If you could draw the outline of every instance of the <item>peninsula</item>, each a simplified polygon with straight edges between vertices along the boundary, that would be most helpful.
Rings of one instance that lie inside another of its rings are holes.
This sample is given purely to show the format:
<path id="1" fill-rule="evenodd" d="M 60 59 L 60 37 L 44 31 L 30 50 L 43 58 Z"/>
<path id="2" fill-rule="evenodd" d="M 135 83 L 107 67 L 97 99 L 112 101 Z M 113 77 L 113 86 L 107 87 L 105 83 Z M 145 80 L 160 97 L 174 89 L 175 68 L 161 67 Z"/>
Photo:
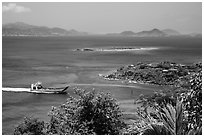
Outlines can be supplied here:
<path id="1" fill-rule="evenodd" d="M 202 67 L 202 64 L 200 63 L 189 65 L 178 64 L 173 62 L 163 61 L 165 62 L 155 63 L 144 63 L 138 62 L 135 66 L 134 64 L 121 67 L 114 72 L 110 74 L 103 76 L 105 75 L 102 75 L 105 79 L 110 80 L 124 80 L 129 82 L 130 83 L 141 83 L 159 85 L 175 85 L 183 79 L 187 79 L 190 75 L 198 72 L 201 71 Z"/>

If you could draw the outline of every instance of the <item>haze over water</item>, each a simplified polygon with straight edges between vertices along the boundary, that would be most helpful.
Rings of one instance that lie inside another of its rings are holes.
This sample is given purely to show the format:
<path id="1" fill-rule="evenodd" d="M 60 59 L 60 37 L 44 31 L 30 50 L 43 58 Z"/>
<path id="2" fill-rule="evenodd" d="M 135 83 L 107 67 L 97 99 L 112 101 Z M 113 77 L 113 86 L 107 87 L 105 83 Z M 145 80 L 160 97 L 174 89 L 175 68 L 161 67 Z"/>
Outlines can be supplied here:
<path id="1" fill-rule="evenodd" d="M 63 86 L 71 84 L 76 85 L 79 87 L 98 90 L 112 93 L 114 97 L 120 101 L 130 100 L 136 98 L 140 93 L 149 94 L 160 88 L 157 87 L 151 88 L 143 85 L 139 85 L 134 88 L 117 86 L 102 86 L 111 82 L 106 81 L 99 77 L 98 74 L 103 74 L 116 69 L 119 67 L 130 64 L 135 64 L 138 62 L 149 62 L 172 61 L 177 63 L 188 64 L 194 63 L 202 61 L 202 38 L 184 37 L 145 38 L 125 37 L 86 36 L 83 37 L 3 37 L 2 52 L 2 83 L 3 87 L 29 87 L 31 83 L 38 81 L 42 82 L 44 86 L 48 87 Z M 66 95 L 39 95 L 28 93 L 22 93 L 2 92 L 2 112 L 3 134 L 11 134 L 14 128 L 23 118 L 23 117 L 32 115 L 39 118 L 48 120 L 47 114 L 50 109 L 51 111 L 51 106 L 57 106 L 65 101 L 68 96 Z M 116 52 L 99 52 L 79 51 L 75 51 L 75 49 L 89 48 L 94 48 L 98 49 L 105 48 L 153 48 L 153 50 L 145 50 Z M 74 85 L 67 91 L 72 95 Z M 122 85 L 128 85 L 120 82 L 114 83 L 111 84 Z M 133 95 L 129 94 L 133 90 Z"/>

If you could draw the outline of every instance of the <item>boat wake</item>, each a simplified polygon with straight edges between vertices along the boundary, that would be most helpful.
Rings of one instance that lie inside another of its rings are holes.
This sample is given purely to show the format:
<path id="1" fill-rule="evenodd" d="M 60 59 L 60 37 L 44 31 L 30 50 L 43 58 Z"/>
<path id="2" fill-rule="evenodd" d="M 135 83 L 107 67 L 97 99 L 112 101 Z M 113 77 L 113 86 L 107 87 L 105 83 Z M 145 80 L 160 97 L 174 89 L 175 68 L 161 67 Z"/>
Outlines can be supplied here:
<path id="1" fill-rule="evenodd" d="M 1 89 L 3 90 L 1 91 L 8 92 L 17 92 L 18 93 L 22 92 L 35 93 L 39 93 L 48 94 L 52 94 L 52 92 L 45 92 L 37 91 L 33 91 L 29 88 L 16 88 L 6 87 Z"/>
<path id="2" fill-rule="evenodd" d="M 6 87 L 4 88 L 3 86 L 2 91 L 9 92 L 31 92 L 30 88 L 16 88 Z"/>

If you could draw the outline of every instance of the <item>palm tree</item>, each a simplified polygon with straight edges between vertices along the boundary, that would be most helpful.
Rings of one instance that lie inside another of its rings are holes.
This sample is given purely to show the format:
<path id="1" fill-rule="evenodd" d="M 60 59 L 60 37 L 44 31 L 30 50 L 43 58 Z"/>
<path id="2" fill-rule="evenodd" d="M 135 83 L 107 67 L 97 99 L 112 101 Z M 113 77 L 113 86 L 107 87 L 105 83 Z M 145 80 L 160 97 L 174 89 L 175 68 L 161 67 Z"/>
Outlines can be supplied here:
<path id="1" fill-rule="evenodd" d="M 186 135 L 184 134 L 191 135 L 195 135 L 202 134 L 202 126 L 198 126 L 197 128 L 186 131 L 184 117 L 183 105 L 181 101 L 177 101 L 176 107 L 173 107 L 173 105 L 168 103 L 165 107 L 156 106 L 155 114 L 154 119 L 156 116 L 157 122 L 151 123 L 149 123 L 149 126 L 145 129 L 143 130 L 141 134 L 146 135 Z M 150 115 L 149 117 L 151 117 Z"/>

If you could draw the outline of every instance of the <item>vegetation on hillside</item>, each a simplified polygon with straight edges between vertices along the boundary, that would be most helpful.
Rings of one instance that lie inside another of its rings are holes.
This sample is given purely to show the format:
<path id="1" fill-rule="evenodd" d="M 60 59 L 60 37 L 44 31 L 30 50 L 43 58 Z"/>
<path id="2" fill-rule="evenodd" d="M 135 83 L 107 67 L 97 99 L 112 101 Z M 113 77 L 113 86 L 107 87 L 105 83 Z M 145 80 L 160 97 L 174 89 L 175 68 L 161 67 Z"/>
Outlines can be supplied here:
<path id="1" fill-rule="evenodd" d="M 164 62 L 156 63 L 150 63 L 150 64 L 138 62 L 135 66 L 134 64 L 121 67 L 114 72 L 106 76 L 104 76 L 105 79 L 112 80 L 126 80 L 131 83 L 144 83 L 148 84 L 165 85 L 175 85 L 179 80 L 184 78 L 187 76 L 197 72 L 201 69 L 201 63 L 191 65 L 187 65 L 177 64 L 173 62 L 165 61 Z"/>

